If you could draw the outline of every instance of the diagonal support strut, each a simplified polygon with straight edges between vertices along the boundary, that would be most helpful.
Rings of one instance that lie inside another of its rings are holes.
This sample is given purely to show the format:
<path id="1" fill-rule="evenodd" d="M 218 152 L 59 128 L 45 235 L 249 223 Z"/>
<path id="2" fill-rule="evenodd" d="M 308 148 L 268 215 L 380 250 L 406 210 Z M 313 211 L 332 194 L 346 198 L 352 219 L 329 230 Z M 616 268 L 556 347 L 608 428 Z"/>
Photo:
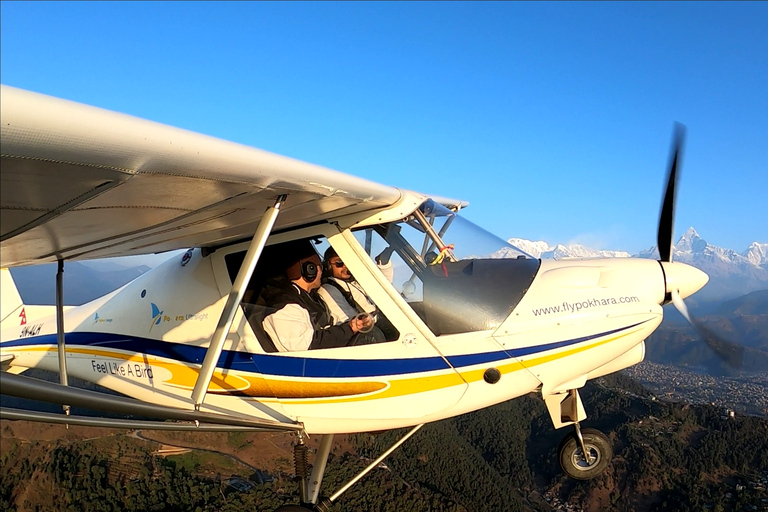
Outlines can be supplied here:
<path id="1" fill-rule="evenodd" d="M 60 381 L 61 386 L 68 386 L 67 363 L 66 357 L 63 303 L 63 282 L 64 262 L 62 259 L 58 259 L 56 279 L 56 314 L 57 336 L 58 357 Z M 62 405 L 65 415 L 69 415 L 71 409 L 69 405 Z"/>
<path id="2" fill-rule="evenodd" d="M 343 486 L 327 500 L 332 503 L 333 503 L 347 490 L 356 483 L 363 477 L 375 468 L 387 457 L 408 439 L 416 433 L 425 424 L 419 424 L 414 427 L 388 449 L 372 462 L 363 470 Z"/>
<path id="3" fill-rule="evenodd" d="M 229 331 L 233 322 L 237 308 L 242 300 L 246 286 L 250 279 L 279 213 L 280 208 L 286 199 L 287 195 L 280 195 L 273 206 L 268 208 L 264 214 L 255 233 L 241 266 L 235 279 L 203 362 L 192 395 L 196 411 L 202 405 Z"/>

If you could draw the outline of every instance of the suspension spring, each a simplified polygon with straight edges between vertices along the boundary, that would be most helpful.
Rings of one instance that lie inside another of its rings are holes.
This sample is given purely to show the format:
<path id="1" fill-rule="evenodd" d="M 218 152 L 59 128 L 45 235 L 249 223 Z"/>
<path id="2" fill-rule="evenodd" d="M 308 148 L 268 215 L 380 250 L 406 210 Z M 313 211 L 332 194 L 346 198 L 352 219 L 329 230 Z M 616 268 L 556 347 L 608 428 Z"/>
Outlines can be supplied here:
<path id="1" fill-rule="evenodd" d="M 295 473 L 297 477 L 304 479 L 308 477 L 309 473 L 308 456 L 308 449 L 306 445 L 302 443 L 294 445 L 294 461 Z"/>

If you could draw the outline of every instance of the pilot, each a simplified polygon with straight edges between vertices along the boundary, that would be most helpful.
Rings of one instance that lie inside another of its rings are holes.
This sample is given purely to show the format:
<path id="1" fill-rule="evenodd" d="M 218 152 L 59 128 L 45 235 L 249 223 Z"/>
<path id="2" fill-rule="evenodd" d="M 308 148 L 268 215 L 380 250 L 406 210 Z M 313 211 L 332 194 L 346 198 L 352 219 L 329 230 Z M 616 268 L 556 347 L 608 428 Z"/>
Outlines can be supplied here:
<path id="1" fill-rule="evenodd" d="M 397 332 L 392 332 L 394 328 L 383 316 L 378 314 L 376 307 L 350 272 L 333 247 L 329 247 L 324 254 L 324 280 L 317 293 L 327 306 L 335 324 L 343 323 L 356 316 L 371 315 L 377 323 L 368 336 L 363 336 L 364 332 L 358 337 L 368 337 L 368 343 L 383 341 L 387 339 L 397 339 Z M 377 265 L 384 275 L 391 280 L 392 274 L 392 266 L 389 260 L 393 250 L 389 248 L 376 257 Z"/>
<path id="2" fill-rule="evenodd" d="M 335 326 L 325 304 L 312 293 L 321 286 L 320 258 L 310 245 L 298 247 L 299 251 L 293 254 L 289 265 L 285 273 L 290 282 L 270 299 L 270 308 L 274 311 L 263 319 L 262 326 L 273 342 L 278 351 L 300 351 L 310 349 L 321 349 L 345 346 L 355 344 L 355 335 L 372 327 L 373 319 L 369 316 L 355 316 L 343 323 Z"/>

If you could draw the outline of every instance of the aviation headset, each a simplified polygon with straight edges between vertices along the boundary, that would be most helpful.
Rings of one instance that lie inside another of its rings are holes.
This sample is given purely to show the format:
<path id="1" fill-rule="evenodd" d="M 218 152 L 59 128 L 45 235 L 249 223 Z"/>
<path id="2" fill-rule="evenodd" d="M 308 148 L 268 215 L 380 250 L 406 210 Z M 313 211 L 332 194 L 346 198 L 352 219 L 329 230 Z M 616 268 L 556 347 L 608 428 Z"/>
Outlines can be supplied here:
<path id="1" fill-rule="evenodd" d="M 305 261 L 301 263 L 300 271 L 302 278 L 309 283 L 314 282 L 318 274 L 318 265 L 312 261 Z"/>
<path id="2" fill-rule="evenodd" d="M 336 250 L 330 247 L 324 252 L 322 266 L 323 277 L 330 277 L 333 275 L 330 260 L 332 257 L 337 256 Z"/>
<path id="3" fill-rule="evenodd" d="M 322 264 L 322 273 L 324 277 L 330 277 L 334 274 L 332 274 L 332 270 L 330 262 L 328 260 L 324 260 Z"/>

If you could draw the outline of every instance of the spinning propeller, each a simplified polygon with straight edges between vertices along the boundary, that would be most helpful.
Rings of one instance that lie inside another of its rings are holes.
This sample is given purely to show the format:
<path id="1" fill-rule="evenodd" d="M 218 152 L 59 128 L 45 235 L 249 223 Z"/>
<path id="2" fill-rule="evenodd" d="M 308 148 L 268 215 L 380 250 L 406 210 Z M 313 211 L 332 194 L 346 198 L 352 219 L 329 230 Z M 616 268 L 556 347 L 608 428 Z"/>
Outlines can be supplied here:
<path id="1" fill-rule="evenodd" d="M 682 297 L 690 295 L 689 289 L 697 290 L 705 284 L 708 277 L 702 272 L 692 267 L 676 265 L 672 262 L 673 252 L 673 239 L 675 192 L 678 170 L 685 134 L 685 129 L 683 125 L 676 123 L 666 189 L 661 210 L 657 234 L 657 245 L 660 256 L 659 260 L 664 271 L 666 284 L 666 293 L 665 302 L 671 302 L 686 319 L 715 354 L 732 367 L 739 368 L 743 361 L 743 348 L 739 345 L 721 339 L 691 316 Z"/>

